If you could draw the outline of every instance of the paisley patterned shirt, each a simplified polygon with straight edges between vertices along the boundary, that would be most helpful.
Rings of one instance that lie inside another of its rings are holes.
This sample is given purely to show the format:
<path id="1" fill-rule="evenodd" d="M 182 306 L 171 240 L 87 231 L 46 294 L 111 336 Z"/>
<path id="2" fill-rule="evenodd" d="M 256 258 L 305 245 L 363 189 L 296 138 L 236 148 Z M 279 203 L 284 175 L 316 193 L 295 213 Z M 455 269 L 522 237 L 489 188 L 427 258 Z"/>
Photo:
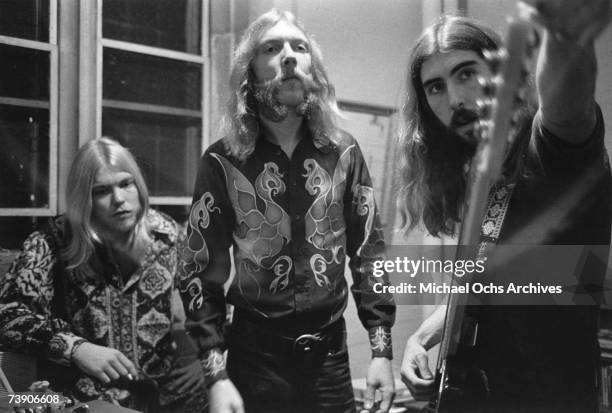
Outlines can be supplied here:
<path id="1" fill-rule="evenodd" d="M 372 261 L 384 253 L 383 233 L 376 208 L 371 179 L 359 147 L 351 135 L 345 134 L 341 143 L 316 144 L 308 135 L 301 138 L 290 160 L 279 146 L 260 136 L 253 153 L 242 163 L 228 153 L 222 140 L 213 144 L 201 159 L 187 231 L 188 243 L 184 251 L 184 273 L 181 277 L 180 288 L 187 315 L 186 326 L 198 343 L 207 360 L 204 364 L 217 372 L 223 372 L 222 361 L 209 350 L 224 347 L 223 331 L 227 302 L 263 328 L 293 336 L 318 331 L 339 320 L 346 306 L 349 288 L 345 279 L 345 263 L 348 255 L 353 281 L 352 291 L 362 323 L 369 332 L 373 355 L 391 357 L 391 327 L 394 321 L 395 305 L 391 295 L 375 294 L 372 289 L 373 283 L 388 282 L 386 275 L 376 279 L 372 274 Z M 232 245 L 235 271 L 225 298 L 224 286 L 230 275 L 231 262 L 229 250 Z"/>
<path id="2" fill-rule="evenodd" d="M 59 364 L 69 365 L 72 346 L 77 339 L 84 338 L 95 344 L 118 349 L 134 363 L 143 379 L 152 379 L 162 384 L 176 356 L 172 346 L 171 328 L 173 320 L 172 297 L 177 271 L 177 251 L 176 244 L 179 233 L 175 222 L 162 214 L 151 210 L 146 218 L 154 240 L 147 251 L 143 265 L 125 282 L 106 249 L 97 246 L 96 262 L 92 264 L 96 277 L 83 275 L 66 269 L 59 255 L 60 248 L 64 245 L 64 236 L 67 223 L 63 217 L 52 220 L 44 230 L 32 233 L 26 240 L 22 250 L 9 269 L 0 290 L 0 345 L 2 349 L 37 355 L 43 355 Z M 73 378 L 76 384 L 72 391 L 81 400 L 96 398 L 108 391 L 112 400 L 112 391 L 74 368 L 70 372 L 82 376 Z"/>

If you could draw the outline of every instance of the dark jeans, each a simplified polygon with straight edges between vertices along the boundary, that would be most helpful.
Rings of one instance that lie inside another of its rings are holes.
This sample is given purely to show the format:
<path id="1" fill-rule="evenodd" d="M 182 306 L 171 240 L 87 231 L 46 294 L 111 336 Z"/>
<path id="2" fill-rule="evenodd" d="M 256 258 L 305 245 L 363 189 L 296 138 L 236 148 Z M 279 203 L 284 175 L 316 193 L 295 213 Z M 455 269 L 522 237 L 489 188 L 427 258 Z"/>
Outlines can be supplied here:
<path id="1" fill-rule="evenodd" d="M 282 354 L 266 352 L 261 348 L 267 347 L 259 340 L 257 331 L 247 331 L 234 329 L 230 335 L 227 366 L 228 374 L 242 396 L 247 413 L 278 413 L 282 412 L 293 413 L 350 413 L 356 412 L 350 373 L 344 323 L 342 323 L 343 334 L 342 345 L 338 348 L 323 352 L 316 357 L 303 357 L 299 354 L 288 352 Z"/>

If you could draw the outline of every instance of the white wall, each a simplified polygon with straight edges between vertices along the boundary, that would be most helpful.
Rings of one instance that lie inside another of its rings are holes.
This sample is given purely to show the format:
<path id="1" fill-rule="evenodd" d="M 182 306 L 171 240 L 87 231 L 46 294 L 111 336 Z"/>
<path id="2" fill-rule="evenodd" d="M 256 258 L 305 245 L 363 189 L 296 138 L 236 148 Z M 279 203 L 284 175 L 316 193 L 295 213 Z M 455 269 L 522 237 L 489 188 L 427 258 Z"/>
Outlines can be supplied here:
<path id="1" fill-rule="evenodd" d="M 421 29 L 421 0 L 312 0 L 297 2 L 296 14 L 308 31 L 314 34 L 323 51 L 324 57 L 330 76 L 336 87 L 338 98 L 379 105 L 396 106 L 406 69 L 410 44 L 415 40 Z"/>

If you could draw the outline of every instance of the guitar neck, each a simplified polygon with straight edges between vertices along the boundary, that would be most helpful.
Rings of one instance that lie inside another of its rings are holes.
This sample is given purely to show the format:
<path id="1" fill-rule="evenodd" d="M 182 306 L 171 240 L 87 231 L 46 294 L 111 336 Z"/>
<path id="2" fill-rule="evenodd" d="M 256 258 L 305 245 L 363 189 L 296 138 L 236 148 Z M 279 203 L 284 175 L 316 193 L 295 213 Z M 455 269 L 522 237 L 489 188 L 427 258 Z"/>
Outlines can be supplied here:
<path id="1" fill-rule="evenodd" d="M 460 233 L 456 259 L 477 259 L 482 220 L 487 208 L 488 197 L 492 186 L 500 177 L 508 140 L 512 130 L 512 119 L 516 98 L 516 93 L 522 82 L 524 57 L 528 55 L 528 39 L 531 28 L 527 22 L 520 20 L 512 20 L 509 25 L 505 47 L 500 53 L 500 70 L 496 78 L 496 90 L 491 109 L 491 116 L 472 162 L 467 202 Z M 445 323 L 441 345 L 440 357 L 446 357 L 452 349 L 451 345 L 463 318 L 461 307 L 466 303 L 467 298 L 464 294 L 458 295 L 451 294 L 449 298 Z M 465 277 L 462 282 L 469 281 Z"/>
<path id="2" fill-rule="evenodd" d="M 491 179 L 487 176 L 478 174 L 474 176 L 474 181 L 471 187 L 467 210 L 466 210 L 460 233 L 457 249 L 456 259 L 474 259 L 478 254 L 478 250 L 480 239 L 481 222 L 486 210 L 488 197 L 491 185 Z M 440 356 L 438 362 L 438 369 L 443 359 L 454 352 L 454 344 L 453 340 L 457 337 L 458 331 L 463 321 L 463 314 L 462 307 L 466 304 L 467 296 L 463 294 L 450 294 L 448 298 L 445 321 L 440 346 Z M 466 278 L 461 282 L 467 282 L 470 278 Z M 453 276 L 453 282 L 457 281 Z"/>
<path id="3" fill-rule="evenodd" d="M 512 132 L 512 119 L 518 90 L 523 82 L 524 70 L 523 60 L 529 53 L 529 35 L 532 29 L 526 22 L 519 20 L 510 22 L 507 34 L 505 48 L 499 51 L 500 69 L 495 79 L 496 90 L 489 117 L 471 166 L 466 205 L 458 243 L 456 260 L 478 259 L 482 221 L 486 211 L 490 189 L 500 178 L 508 140 Z M 447 359 L 456 352 L 467 302 L 468 294 L 449 294 L 438 362 L 438 379 L 440 383 L 440 389 L 437 401 L 434 405 L 434 411 L 438 411 L 441 398 L 446 386 L 447 370 Z M 468 274 L 459 281 L 465 283 L 470 281 Z M 452 283 L 459 282 L 452 274 Z"/>

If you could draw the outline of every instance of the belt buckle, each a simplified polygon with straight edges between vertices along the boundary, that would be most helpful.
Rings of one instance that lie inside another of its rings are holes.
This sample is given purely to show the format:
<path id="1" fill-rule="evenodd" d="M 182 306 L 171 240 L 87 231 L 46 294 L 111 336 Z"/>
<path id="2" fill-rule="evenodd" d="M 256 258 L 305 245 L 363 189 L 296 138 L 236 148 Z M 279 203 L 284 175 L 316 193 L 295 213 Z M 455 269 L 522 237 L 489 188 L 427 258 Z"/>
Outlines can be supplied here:
<path id="1" fill-rule="evenodd" d="M 303 334 L 294 340 L 293 347 L 293 352 L 295 353 L 299 352 L 304 353 L 309 353 L 314 350 L 319 343 L 321 339 L 319 336 L 311 334 Z"/>

